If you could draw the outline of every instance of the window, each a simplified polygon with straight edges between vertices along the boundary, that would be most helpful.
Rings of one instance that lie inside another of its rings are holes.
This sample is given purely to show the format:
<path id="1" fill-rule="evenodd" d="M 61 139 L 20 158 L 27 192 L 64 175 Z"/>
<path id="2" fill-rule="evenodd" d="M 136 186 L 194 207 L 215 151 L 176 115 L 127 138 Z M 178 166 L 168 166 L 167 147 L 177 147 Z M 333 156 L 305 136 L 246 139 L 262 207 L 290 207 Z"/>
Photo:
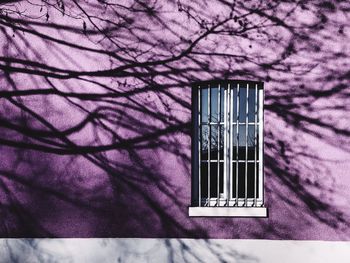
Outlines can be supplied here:
<path id="1" fill-rule="evenodd" d="M 209 83 L 200 83 L 193 88 L 193 112 L 192 116 L 193 122 L 192 158 L 193 162 L 192 177 L 192 204 L 189 210 L 189 216 L 222 216 L 267 217 L 267 210 L 264 206 L 263 193 L 263 83 L 248 81 L 217 81 Z"/>

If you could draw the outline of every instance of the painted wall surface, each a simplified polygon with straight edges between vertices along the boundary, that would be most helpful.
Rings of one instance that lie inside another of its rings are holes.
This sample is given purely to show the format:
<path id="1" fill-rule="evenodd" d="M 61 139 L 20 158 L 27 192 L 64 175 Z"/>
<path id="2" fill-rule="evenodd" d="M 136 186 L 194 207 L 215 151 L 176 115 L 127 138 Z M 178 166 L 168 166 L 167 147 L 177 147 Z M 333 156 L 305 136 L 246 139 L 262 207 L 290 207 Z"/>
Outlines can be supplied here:
<path id="1" fill-rule="evenodd" d="M 0 237 L 173 237 L 340 240 L 350 240 L 350 177 L 349 78 L 349 16 L 350 5 L 349 1 L 227 1 L 223 0 L 199 1 L 137 1 L 42 1 L 2 1 L 0 7 Z M 264 82 L 265 92 L 264 158 L 265 162 L 265 197 L 270 217 L 257 219 L 229 218 L 188 218 L 191 193 L 191 83 L 213 79 L 244 79 Z"/>

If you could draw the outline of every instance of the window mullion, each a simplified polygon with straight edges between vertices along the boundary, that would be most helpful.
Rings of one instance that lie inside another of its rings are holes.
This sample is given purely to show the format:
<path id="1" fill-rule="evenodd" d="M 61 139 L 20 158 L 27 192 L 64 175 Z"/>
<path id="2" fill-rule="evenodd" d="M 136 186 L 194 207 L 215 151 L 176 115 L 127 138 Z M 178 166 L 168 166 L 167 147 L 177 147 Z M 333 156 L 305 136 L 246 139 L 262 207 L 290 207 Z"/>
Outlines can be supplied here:
<path id="1" fill-rule="evenodd" d="M 217 206 L 220 206 L 220 134 L 221 128 L 220 124 L 221 120 L 221 103 L 220 105 L 221 97 L 221 87 L 219 83 L 218 87 L 217 102 L 217 134 L 218 138 L 217 139 Z"/>
<path id="2" fill-rule="evenodd" d="M 258 121 L 259 127 L 259 183 L 260 181 L 259 188 L 259 196 L 262 202 L 262 206 L 264 205 L 263 194 L 263 183 L 264 185 L 263 179 L 264 181 L 263 174 L 263 104 L 264 92 L 263 88 L 260 88 L 259 91 L 259 117 Z"/>
<path id="3" fill-rule="evenodd" d="M 229 124 L 230 122 L 229 131 L 229 139 L 230 137 L 229 144 L 229 182 L 227 183 L 228 185 L 228 195 L 230 200 L 232 196 L 231 190 L 232 189 L 233 177 L 233 164 L 232 166 L 233 160 L 233 94 L 231 84 L 229 83 L 230 98 L 229 99 L 230 103 L 229 108 L 230 106 L 229 115 Z"/>
<path id="4" fill-rule="evenodd" d="M 236 183 L 236 190 L 235 203 L 238 207 L 238 196 L 239 182 L 238 178 L 239 164 L 239 107 L 240 91 L 239 82 L 237 85 L 237 90 L 236 107 L 237 111 L 236 126 Z"/>
<path id="5" fill-rule="evenodd" d="M 258 86 L 259 85 L 255 84 L 255 90 L 254 109 L 254 206 L 257 206 L 257 125 L 258 103 Z"/>
<path id="6" fill-rule="evenodd" d="M 201 205 L 202 200 L 201 191 L 201 164 L 202 166 L 201 159 L 201 155 L 202 151 L 201 147 L 202 147 L 201 143 L 202 137 L 202 127 L 201 108 L 201 86 L 198 86 L 198 119 L 199 127 L 198 152 L 198 173 L 199 177 L 198 180 L 198 195 L 199 197 L 198 202 L 200 207 Z"/>
<path id="7" fill-rule="evenodd" d="M 247 206 L 248 190 L 248 162 L 247 164 L 248 156 L 248 112 L 249 94 L 249 84 L 247 84 L 246 89 L 246 98 L 243 98 L 246 100 L 245 119 L 245 183 L 244 187 L 245 191 L 244 200 L 244 206 Z"/>
<path id="8" fill-rule="evenodd" d="M 226 86 L 224 89 L 224 152 L 223 160 L 224 158 L 224 179 L 223 183 L 224 197 L 227 198 L 227 192 L 226 185 L 228 174 L 227 160 L 228 156 L 227 145 L 228 145 L 227 138 L 227 120 L 228 110 L 227 106 L 228 102 L 228 90 Z"/>
<path id="9" fill-rule="evenodd" d="M 208 88 L 208 112 L 208 119 L 207 117 L 208 125 L 208 172 L 207 176 L 208 194 L 208 206 L 210 206 L 210 185 L 211 163 L 210 159 L 211 160 L 211 123 L 211 87 L 209 83 Z"/>

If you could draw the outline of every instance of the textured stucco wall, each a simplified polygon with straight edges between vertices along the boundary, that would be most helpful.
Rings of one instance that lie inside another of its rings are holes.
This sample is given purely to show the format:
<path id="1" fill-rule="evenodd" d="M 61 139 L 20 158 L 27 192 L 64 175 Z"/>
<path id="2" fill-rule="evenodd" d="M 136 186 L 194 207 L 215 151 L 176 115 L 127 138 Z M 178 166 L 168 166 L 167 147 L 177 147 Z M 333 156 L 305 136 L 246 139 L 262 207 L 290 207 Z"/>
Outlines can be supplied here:
<path id="1" fill-rule="evenodd" d="M 24 1 L 14 4 L 21 12 L 8 11 L 14 6 L 0 5 L 0 71 L 0 208 L 1 213 L 0 236 L 7 237 L 169 237 L 303 239 L 349 240 L 349 148 L 348 89 L 349 77 L 348 66 L 349 30 L 346 15 L 348 3 L 340 1 L 318 3 L 286 1 L 282 3 L 245 3 L 239 0 L 234 7 L 222 1 L 182 1 L 176 4 L 171 1 L 146 2 L 122 1 L 119 6 L 91 2 L 81 3 L 64 1 L 52 5 L 41 0 L 36 5 Z M 261 219 L 215 218 L 189 218 L 187 209 L 191 201 L 191 84 L 197 80 L 228 79 L 263 80 L 265 88 L 265 197 L 270 217 Z"/>

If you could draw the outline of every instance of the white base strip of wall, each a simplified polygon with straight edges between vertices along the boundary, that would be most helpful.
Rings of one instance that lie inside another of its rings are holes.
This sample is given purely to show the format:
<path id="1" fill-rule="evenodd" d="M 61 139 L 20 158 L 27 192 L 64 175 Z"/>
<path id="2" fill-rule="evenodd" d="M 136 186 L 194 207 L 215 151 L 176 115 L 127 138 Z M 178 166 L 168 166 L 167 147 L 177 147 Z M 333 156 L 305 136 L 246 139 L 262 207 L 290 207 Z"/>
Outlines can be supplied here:
<path id="1" fill-rule="evenodd" d="M 331 262 L 348 263 L 350 258 L 350 242 L 318 241 L 282 241 L 260 240 L 224 240 L 213 239 L 207 240 L 197 239 L 116 239 L 0 239 L 0 248 L 1 262 L 91 262 L 224 262 L 234 262 L 289 263 L 301 262 L 316 263 L 327 263 Z"/>

